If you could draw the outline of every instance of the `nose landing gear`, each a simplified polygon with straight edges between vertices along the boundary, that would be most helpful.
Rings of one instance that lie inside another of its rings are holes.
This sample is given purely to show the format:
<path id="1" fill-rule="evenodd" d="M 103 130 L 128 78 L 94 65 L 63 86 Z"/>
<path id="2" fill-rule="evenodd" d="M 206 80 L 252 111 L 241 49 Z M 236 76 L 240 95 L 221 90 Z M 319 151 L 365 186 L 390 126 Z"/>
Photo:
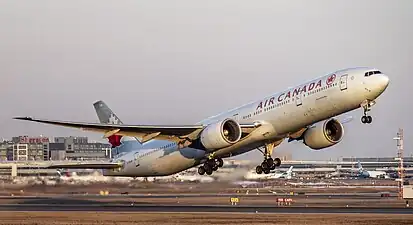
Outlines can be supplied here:
<path id="1" fill-rule="evenodd" d="M 363 114 L 364 114 L 361 118 L 361 122 L 364 124 L 370 124 L 372 121 L 372 117 L 366 114 L 370 111 L 371 111 L 371 107 L 375 104 L 375 101 L 365 100 L 361 105 L 361 106 L 363 109 Z"/>
<path id="2" fill-rule="evenodd" d="M 274 149 L 274 143 L 270 143 L 265 145 L 263 155 L 264 153 L 264 160 L 261 164 L 256 167 L 256 173 L 258 174 L 262 174 L 264 171 L 264 174 L 269 174 L 270 170 L 272 170 L 281 165 L 281 160 L 278 158 L 273 159 L 271 158 L 273 149 Z M 258 150 L 262 151 L 259 147 Z"/>
<path id="3" fill-rule="evenodd" d="M 218 169 L 218 168 L 222 167 L 224 162 L 223 162 L 222 158 L 216 157 L 218 158 L 214 158 L 214 153 L 212 153 L 207 157 L 209 158 L 205 161 L 203 165 L 198 168 L 198 174 L 203 175 L 206 173 L 208 175 L 212 175 L 213 171 L 217 171 Z"/>

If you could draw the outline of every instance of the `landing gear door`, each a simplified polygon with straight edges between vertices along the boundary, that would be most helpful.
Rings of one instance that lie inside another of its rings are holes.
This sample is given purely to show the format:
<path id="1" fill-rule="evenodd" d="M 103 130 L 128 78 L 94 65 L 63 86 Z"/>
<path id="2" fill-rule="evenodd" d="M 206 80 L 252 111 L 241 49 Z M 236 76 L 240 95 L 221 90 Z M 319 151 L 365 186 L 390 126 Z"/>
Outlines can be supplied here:
<path id="1" fill-rule="evenodd" d="M 340 90 L 342 90 L 342 91 L 347 89 L 347 82 L 348 76 L 346 73 L 344 76 L 343 74 L 340 78 Z"/>

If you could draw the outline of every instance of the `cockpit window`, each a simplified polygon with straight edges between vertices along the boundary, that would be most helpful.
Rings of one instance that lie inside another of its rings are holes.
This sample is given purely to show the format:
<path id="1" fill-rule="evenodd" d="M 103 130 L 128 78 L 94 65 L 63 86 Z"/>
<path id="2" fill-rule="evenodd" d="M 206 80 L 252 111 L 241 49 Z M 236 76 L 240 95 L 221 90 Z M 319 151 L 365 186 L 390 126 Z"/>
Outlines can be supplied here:
<path id="1" fill-rule="evenodd" d="M 374 74 L 381 74 L 381 71 L 375 70 L 377 71 L 370 71 L 365 73 L 366 78 L 368 76 L 370 76 Z"/>

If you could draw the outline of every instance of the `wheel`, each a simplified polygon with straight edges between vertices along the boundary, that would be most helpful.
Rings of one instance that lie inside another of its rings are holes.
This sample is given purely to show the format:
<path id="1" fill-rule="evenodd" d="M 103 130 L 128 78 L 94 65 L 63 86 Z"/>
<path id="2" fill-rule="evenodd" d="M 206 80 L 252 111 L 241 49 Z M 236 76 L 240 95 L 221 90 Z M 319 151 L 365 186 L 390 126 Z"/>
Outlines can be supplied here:
<path id="1" fill-rule="evenodd" d="M 212 166 L 212 170 L 215 171 L 217 171 L 219 167 L 217 166 L 219 165 L 215 164 Z"/>
<path id="2" fill-rule="evenodd" d="M 266 161 L 265 161 L 261 163 L 261 166 L 263 169 L 264 170 L 270 167 L 267 163 Z"/>
<path id="3" fill-rule="evenodd" d="M 367 121 L 366 121 L 369 125 L 372 121 L 372 117 L 370 116 L 365 117 L 367 118 Z"/>
<path id="4" fill-rule="evenodd" d="M 204 175 L 206 171 L 205 170 L 203 166 L 202 166 L 198 168 L 198 171 L 199 175 Z"/>
<path id="5" fill-rule="evenodd" d="M 362 116 L 361 118 L 361 122 L 364 124 L 366 124 L 368 120 L 367 118 L 369 117 L 366 116 Z"/>
<path id="6" fill-rule="evenodd" d="M 208 164 L 204 164 L 203 166 L 206 173 L 206 174 L 211 175 L 213 171 L 212 167 Z"/>
<path id="7" fill-rule="evenodd" d="M 216 162 L 218 166 L 218 167 L 222 167 L 224 163 L 222 159 L 221 158 L 217 158 L 216 161 Z"/>
<path id="8" fill-rule="evenodd" d="M 279 158 L 275 158 L 274 161 L 275 166 L 278 167 L 281 165 L 281 159 Z"/>
<path id="9" fill-rule="evenodd" d="M 270 170 L 274 170 L 276 167 L 275 163 L 273 163 L 272 165 L 271 163 Z"/>
<path id="10" fill-rule="evenodd" d="M 257 166 L 256 169 L 256 173 L 258 174 L 262 174 L 263 170 L 264 169 L 260 166 Z"/>
<path id="11" fill-rule="evenodd" d="M 263 172 L 265 173 L 263 174 L 269 174 L 270 173 L 270 169 L 268 168 L 266 170 L 265 168 Z"/>

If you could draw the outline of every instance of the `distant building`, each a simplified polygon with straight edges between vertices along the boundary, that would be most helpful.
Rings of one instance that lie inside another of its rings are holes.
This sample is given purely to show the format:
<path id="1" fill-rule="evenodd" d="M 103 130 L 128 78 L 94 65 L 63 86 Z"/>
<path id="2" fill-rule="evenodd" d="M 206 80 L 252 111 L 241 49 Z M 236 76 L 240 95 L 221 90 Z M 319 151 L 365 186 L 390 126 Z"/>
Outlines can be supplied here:
<path id="1" fill-rule="evenodd" d="M 13 159 L 13 145 L 14 143 L 10 141 L 2 141 L 4 142 L 0 142 L 0 160 L 3 161 L 12 161 Z"/>
<path id="2" fill-rule="evenodd" d="M 54 143 L 50 143 L 50 150 L 51 160 L 101 160 L 111 158 L 111 148 L 110 144 L 98 143 L 89 143 L 87 137 L 55 137 Z"/>
<path id="3" fill-rule="evenodd" d="M 21 136 L 12 138 L 13 146 L 13 161 L 32 161 L 49 160 L 49 138 L 45 137 L 36 137 Z"/>
<path id="4" fill-rule="evenodd" d="M 358 157 L 343 158 L 342 161 L 345 162 L 359 162 L 357 161 L 364 162 L 395 162 L 399 160 L 395 160 L 396 155 L 395 157 L 364 157 L 356 158 Z M 413 163 L 413 157 L 404 157 L 403 160 L 404 162 L 408 162 Z"/>
<path id="5" fill-rule="evenodd" d="M 0 160 L 5 161 L 36 161 L 59 160 L 101 160 L 111 158 L 111 148 L 110 144 L 98 143 L 89 143 L 87 137 L 55 137 L 52 143 L 48 137 L 37 137 L 19 136 L 17 137 L 13 137 L 11 141 L 6 141 L 0 142 Z"/>

